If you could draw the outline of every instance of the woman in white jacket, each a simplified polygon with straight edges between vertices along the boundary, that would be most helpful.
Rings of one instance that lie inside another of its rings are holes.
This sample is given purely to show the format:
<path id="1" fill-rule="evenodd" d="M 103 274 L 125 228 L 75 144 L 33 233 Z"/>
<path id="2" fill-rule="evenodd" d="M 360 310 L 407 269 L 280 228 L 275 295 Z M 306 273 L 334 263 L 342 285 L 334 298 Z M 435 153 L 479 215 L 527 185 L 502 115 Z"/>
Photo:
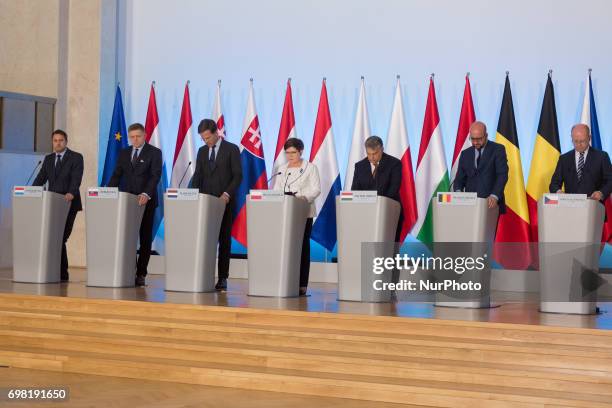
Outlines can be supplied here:
<path id="1" fill-rule="evenodd" d="M 317 166 L 301 158 L 304 148 L 304 144 L 299 138 L 289 138 L 284 145 L 284 151 L 287 163 L 281 165 L 275 178 L 273 190 L 282 190 L 286 194 L 293 195 L 310 203 L 310 210 L 305 229 L 302 246 L 300 269 L 300 285 L 299 292 L 300 296 L 305 296 L 307 291 L 310 263 L 310 239 L 313 223 L 313 219 L 316 215 L 315 199 L 319 196 L 321 192 L 320 181 Z"/>

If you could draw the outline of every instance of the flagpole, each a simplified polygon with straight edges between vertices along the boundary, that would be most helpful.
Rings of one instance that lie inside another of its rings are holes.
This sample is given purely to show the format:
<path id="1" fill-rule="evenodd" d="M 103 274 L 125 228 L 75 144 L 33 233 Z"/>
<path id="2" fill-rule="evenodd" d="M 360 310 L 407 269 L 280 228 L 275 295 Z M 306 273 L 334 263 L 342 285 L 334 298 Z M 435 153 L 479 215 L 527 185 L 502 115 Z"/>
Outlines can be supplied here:
<path id="1" fill-rule="evenodd" d="M 152 86 L 155 90 L 156 82 L 156 81 L 152 81 Z"/>

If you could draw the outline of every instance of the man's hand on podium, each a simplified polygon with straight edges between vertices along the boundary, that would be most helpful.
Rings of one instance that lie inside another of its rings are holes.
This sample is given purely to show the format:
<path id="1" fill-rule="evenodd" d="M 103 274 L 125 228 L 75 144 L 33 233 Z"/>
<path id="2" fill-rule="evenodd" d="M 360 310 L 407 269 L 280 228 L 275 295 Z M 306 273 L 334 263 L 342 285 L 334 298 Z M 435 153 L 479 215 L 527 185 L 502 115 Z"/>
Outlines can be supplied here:
<path id="1" fill-rule="evenodd" d="M 223 203 L 228 204 L 230 200 L 230 197 L 228 193 L 225 192 L 219 197 L 225 202 Z"/>
<path id="2" fill-rule="evenodd" d="M 150 198 L 149 196 L 143 193 L 141 193 L 138 197 L 138 205 L 141 206 L 146 205 Z"/>
<path id="3" fill-rule="evenodd" d="M 66 193 L 68 194 L 65 194 L 65 200 L 68 201 L 72 201 L 74 199 L 74 195 L 70 193 Z"/>
<path id="4" fill-rule="evenodd" d="M 497 198 L 491 195 L 492 196 L 489 196 L 487 200 L 489 209 L 496 208 L 498 204 L 498 202 Z"/>
<path id="5" fill-rule="evenodd" d="M 594 200 L 601 201 L 603 198 L 603 193 L 600 191 L 594 191 L 590 197 L 590 198 Z"/>
<path id="6" fill-rule="evenodd" d="M 561 189 L 560 189 L 555 193 L 559 194 L 563 194 L 565 192 Z"/>

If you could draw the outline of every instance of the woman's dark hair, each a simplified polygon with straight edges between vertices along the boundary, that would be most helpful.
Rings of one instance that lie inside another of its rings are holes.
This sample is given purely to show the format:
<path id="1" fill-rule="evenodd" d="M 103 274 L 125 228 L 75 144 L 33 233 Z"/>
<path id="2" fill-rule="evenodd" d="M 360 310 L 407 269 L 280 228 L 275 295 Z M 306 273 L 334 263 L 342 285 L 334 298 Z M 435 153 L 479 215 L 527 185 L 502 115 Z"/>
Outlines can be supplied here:
<path id="1" fill-rule="evenodd" d="M 287 150 L 292 147 L 297 149 L 299 151 L 303 151 L 304 149 L 304 144 L 301 139 L 297 138 L 290 138 L 286 140 L 286 141 L 283 148 L 285 150 Z"/>

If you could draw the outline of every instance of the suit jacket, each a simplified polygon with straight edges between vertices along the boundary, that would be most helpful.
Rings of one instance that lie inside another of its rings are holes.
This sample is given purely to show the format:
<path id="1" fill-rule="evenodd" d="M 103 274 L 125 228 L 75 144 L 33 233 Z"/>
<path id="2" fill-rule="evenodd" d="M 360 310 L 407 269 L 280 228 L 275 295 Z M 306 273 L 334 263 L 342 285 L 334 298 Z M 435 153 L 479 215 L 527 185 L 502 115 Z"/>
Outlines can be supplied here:
<path id="1" fill-rule="evenodd" d="M 118 157 L 115 169 L 108 184 L 108 187 L 119 187 L 120 192 L 126 192 L 137 195 L 145 193 L 151 198 L 147 205 L 157 207 L 158 203 L 157 190 L 157 186 L 161 177 L 162 167 L 162 155 L 161 150 L 145 142 L 134 165 L 132 163 L 132 146 L 121 150 Z"/>
<path id="2" fill-rule="evenodd" d="M 572 194 L 586 194 L 589 196 L 595 191 L 602 191 L 604 200 L 608 197 L 612 191 L 612 165 L 608 153 L 594 148 L 590 146 L 585 160 L 582 179 L 578 181 L 577 171 L 575 157 L 575 149 L 560 156 L 557 165 L 550 182 L 549 190 L 554 193 L 564 186 L 564 192 Z"/>
<path id="3" fill-rule="evenodd" d="M 489 140 L 486 144 L 477 168 L 475 166 L 476 149 L 472 146 L 462 152 L 459 159 L 457 173 L 453 185 L 453 191 L 476 192 L 478 197 L 486 198 L 493 194 L 498 197 L 498 202 L 500 213 L 503 214 L 506 210 L 504 192 L 505 187 L 508 180 L 508 167 L 506 151 L 504 146 L 498 143 Z"/>
<path id="4" fill-rule="evenodd" d="M 74 197 L 71 204 L 71 211 L 82 211 L 82 203 L 79 189 L 81 184 L 83 174 L 84 164 L 82 155 L 67 148 L 60 163 L 55 169 L 56 152 L 45 156 L 41 169 L 32 184 L 34 186 L 41 186 L 48 182 L 48 190 L 56 193 L 63 194 L 71 193 Z"/>
<path id="5" fill-rule="evenodd" d="M 402 168 L 400 160 L 390 155 L 383 153 L 377 169 L 375 177 L 372 176 L 371 164 L 366 157 L 355 164 L 355 168 L 351 190 L 376 190 L 378 195 L 387 197 L 395 200 L 400 201 L 399 191 L 402 177 Z"/>
<path id="6" fill-rule="evenodd" d="M 216 153 L 214 165 L 210 168 L 209 157 L 209 148 L 206 144 L 200 148 L 197 155 L 195 172 L 189 184 L 191 188 L 198 188 L 200 193 L 213 195 L 219 197 L 226 191 L 230 197 L 230 203 L 234 202 L 235 196 L 238 188 L 242 180 L 242 169 L 239 149 L 236 145 L 225 140 L 222 140 Z"/>

